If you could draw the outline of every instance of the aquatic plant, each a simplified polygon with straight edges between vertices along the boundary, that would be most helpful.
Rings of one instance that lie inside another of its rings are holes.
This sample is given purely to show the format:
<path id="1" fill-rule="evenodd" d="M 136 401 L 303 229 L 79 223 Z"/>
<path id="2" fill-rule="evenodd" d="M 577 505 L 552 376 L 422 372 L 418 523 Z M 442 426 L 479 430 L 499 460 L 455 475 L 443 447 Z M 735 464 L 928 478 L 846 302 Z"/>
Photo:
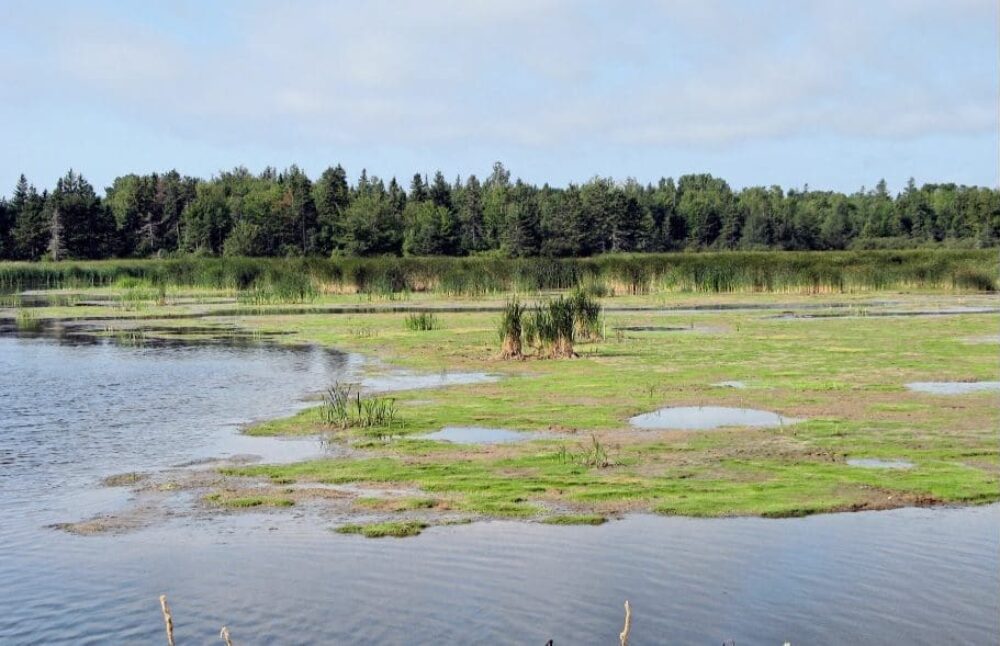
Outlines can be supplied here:
<path id="1" fill-rule="evenodd" d="M 238 302 L 245 305 L 254 305 L 297 304 L 315 301 L 318 296 L 318 292 L 308 275 L 282 272 L 273 272 L 263 277 L 256 279 L 250 286 L 239 291 L 237 295 Z"/>
<path id="2" fill-rule="evenodd" d="M 517 359 L 522 358 L 522 340 L 523 320 L 526 308 L 516 298 L 507 302 L 502 313 L 499 328 L 499 334 L 501 341 L 500 359 Z"/>
<path id="3" fill-rule="evenodd" d="M 591 441 L 589 445 L 581 445 L 580 451 L 572 451 L 565 445 L 561 446 L 557 454 L 560 461 L 574 463 L 584 466 L 599 468 L 606 468 L 617 465 L 617 462 L 611 459 L 606 447 L 599 441 L 595 434 L 591 434 Z"/>
<path id="4" fill-rule="evenodd" d="M 440 328 L 439 319 L 434 313 L 426 312 L 415 313 L 407 314 L 405 318 L 405 322 L 406 328 L 412 331 L 428 331 Z"/>
<path id="5" fill-rule="evenodd" d="M 42 321 L 36 317 L 34 313 L 25 308 L 18 308 L 16 313 L 15 322 L 15 326 L 19 331 L 26 332 L 39 331 L 42 327 Z"/>
<path id="6" fill-rule="evenodd" d="M 570 298 L 573 308 L 575 334 L 580 338 L 591 340 L 599 340 L 602 336 L 602 327 L 601 318 L 602 308 L 599 302 L 581 290 L 577 290 Z"/>
<path id="7" fill-rule="evenodd" d="M 0 263 L 0 294 L 32 289 L 149 288 L 159 285 L 241 291 L 245 301 L 307 302 L 320 293 L 350 293 L 389 298 L 420 291 L 462 295 L 572 289 L 582 286 L 587 295 L 601 297 L 614 292 L 745 292 L 824 293 L 901 289 L 996 290 L 998 274 L 995 249 L 939 249 L 892 251 L 791 252 L 787 251 L 613 254 L 584 258 L 506 258 L 495 256 L 419 258 L 379 257 L 360 258 L 348 257 L 298 259 L 183 256 L 169 259 Z"/>
<path id="8" fill-rule="evenodd" d="M 338 382 L 326 390 L 320 410 L 320 417 L 325 424 L 343 429 L 356 428 L 365 429 L 369 434 L 382 438 L 386 438 L 397 423 L 396 399 L 379 396 L 362 397 L 356 384 Z"/>
<path id="9" fill-rule="evenodd" d="M 539 357 L 564 358 L 576 356 L 574 350 L 574 342 L 578 328 L 586 330 L 587 334 L 599 334 L 599 322 L 600 306 L 586 296 L 580 295 L 568 299 L 561 296 L 537 305 L 523 317 L 523 333 L 524 342 L 534 347 Z M 582 306 L 586 311 L 578 310 L 578 301 L 582 302 Z"/>
<path id="10" fill-rule="evenodd" d="M 347 524 L 336 529 L 337 533 L 348 534 L 358 534 L 368 538 L 375 538 L 394 537 L 399 538 L 419 535 L 422 531 L 428 527 L 427 523 L 420 521 L 390 521 L 381 523 L 359 524 Z"/>

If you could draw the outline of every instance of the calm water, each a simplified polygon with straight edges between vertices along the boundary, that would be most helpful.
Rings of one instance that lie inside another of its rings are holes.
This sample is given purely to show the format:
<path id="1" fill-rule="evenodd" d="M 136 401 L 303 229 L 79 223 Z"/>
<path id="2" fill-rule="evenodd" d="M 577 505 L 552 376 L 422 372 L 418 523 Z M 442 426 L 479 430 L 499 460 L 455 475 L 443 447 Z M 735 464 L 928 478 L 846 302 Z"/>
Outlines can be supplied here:
<path id="1" fill-rule="evenodd" d="M 630 421 L 633 426 L 643 429 L 664 429 L 707 430 L 731 426 L 764 427 L 774 427 L 796 423 L 801 420 L 785 417 L 772 412 L 747 408 L 738 408 L 715 406 L 686 406 L 663 408 L 653 412 L 632 417 Z"/>
<path id="2" fill-rule="evenodd" d="M 1000 392 L 1000 381 L 985 381 L 981 382 L 914 382 L 905 385 L 911 390 L 930 394 L 945 395 L 959 395 L 986 392 Z"/>
<path id="3" fill-rule="evenodd" d="M 156 596 L 166 592 L 173 606 L 180 643 L 214 643 L 221 624 L 229 624 L 237 643 L 441 643 L 584 644 L 613 643 L 620 627 L 622 600 L 631 599 L 635 612 L 633 644 L 690 643 L 717 644 L 728 638 L 743 644 L 880 644 L 995 643 L 1000 630 L 998 507 L 845 514 L 786 520 L 737 519 L 707 520 L 634 516 L 599 527 L 557 527 L 527 523 L 495 522 L 431 529 L 415 539 L 373 541 L 329 532 L 336 520 L 306 506 L 287 512 L 183 516 L 125 535 L 83 537 L 45 528 L 49 523 L 80 519 L 123 503 L 128 490 L 98 488 L 100 477 L 124 471 L 151 470 L 214 455 L 256 452 L 287 460 L 319 451 L 317 443 L 241 438 L 234 433 L 239 422 L 296 410 L 302 397 L 355 370 L 348 356 L 314 350 L 208 346 L 123 347 L 112 344 L 0 338 L 0 644 L 53 644 L 162 643 L 163 636 Z"/>

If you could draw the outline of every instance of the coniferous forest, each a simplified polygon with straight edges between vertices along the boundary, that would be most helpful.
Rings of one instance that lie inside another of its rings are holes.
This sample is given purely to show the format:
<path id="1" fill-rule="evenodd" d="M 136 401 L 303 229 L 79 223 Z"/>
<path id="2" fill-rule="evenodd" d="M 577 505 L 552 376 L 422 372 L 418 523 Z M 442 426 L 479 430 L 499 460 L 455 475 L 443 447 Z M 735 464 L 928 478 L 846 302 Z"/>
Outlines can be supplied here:
<path id="1" fill-rule="evenodd" d="M 577 257 L 616 252 L 655 252 L 713 250 L 804 250 L 893 249 L 935 246 L 982 248 L 1000 244 L 1000 192 L 990 188 L 909 182 L 899 194 L 891 194 L 884 181 L 850 194 L 773 186 L 733 190 L 726 181 L 708 174 L 691 174 L 650 184 L 597 177 L 568 187 L 536 186 L 517 179 L 499 162 L 488 176 L 447 179 L 442 173 L 414 175 L 406 187 L 394 178 L 387 182 L 364 171 L 353 184 L 339 164 L 312 180 L 296 166 L 279 172 L 271 167 L 256 175 L 241 167 L 206 180 L 170 173 L 118 176 L 102 195 L 81 175 L 71 170 L 50 188 L 37 189 L 23 175 L 9 198 L 0 200 L 0 259 L 19 260 L 165 256 L 186 253 L 235 256 L 368 256 L 372 255 L 447 256 L 490 254 L 513 257 Z"/>

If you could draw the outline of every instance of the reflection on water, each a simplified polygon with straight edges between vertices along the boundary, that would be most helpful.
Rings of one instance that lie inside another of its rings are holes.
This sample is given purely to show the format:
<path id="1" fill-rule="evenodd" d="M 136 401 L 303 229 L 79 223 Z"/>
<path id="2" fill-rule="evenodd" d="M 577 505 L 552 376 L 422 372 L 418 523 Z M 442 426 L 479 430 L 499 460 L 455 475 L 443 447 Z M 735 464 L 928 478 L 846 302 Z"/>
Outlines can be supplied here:
<path id="1" fill-rule="evenodd" d="M 772 412 L 747 408 L 736 408 L 716 406 L 700 406 L 696 407 L 667 407 L 651 413 L 631 417 L 630 423 L 637 428 L 650 429 L 706 430 L 731 426 L 764 427 L 773 427 L 797 423 L 802 420 L 785 417 Z"/>
<path id="2" fill-rule="evenodd" d="M 745 644 L 888 644 L 994 643 L 1000 612 L 995 576 L 998 567 L 997 506 L 971 509 L 912 509 L 779 520 L 745 519 L 707 520 L 637 516 L 595 527 L 559 527 L 510 521 L 432 528 L 417 538 L 372 540 L 335 534 L 313 520 L 283 515 L 229 515 L 195 525 L 173 524 L 122 536 L 90 538 L 50 532 L 31 545 L 20 545 L 18 558 L 0 560 L 6 594 L 0 596 L 0 643 L 157 643 L 163 638 L 156 595 L 169 594 L 178 630 L 178 643 L 210 643 L 224 623 L 242 643 L 353 643 L 386 644 L 463 643 L 541 644 L 551 637 L 558 644 L 613 643 L 621 622 L 621 603 L 627 597 L 635 610 L 632 644 L 718 644 L 729 638 Z"/>
<path id="3" fill-rule="evenodd" d="M 635 610 L 633 644 L 742 642 L 746 643 L 990 643 L 1000 631 L 996 573 L 998 565 L 997 506 L 970 509 L 906 510 L 782 520 L 738 519 L 707 520 L 638 516 L 596 527 L 560 527 L 510 521 L 432 528 L 417 538 L 373 541 L 328 531 L 344 520 L 328 516 L 322 506 L 303 505 L 291 511 L 185 515 L 124 535 L 79 536 L 44 528 L 50 523 L 79 519 L 124 505 L 133 494 L 127 487 L 99 488 L 100 478 L 120 472 L 151 471 L 212 456 L 246 453 L 296 459 L 314 443 L 240 437 L 235 429 L 247 420 L 293 412 L 305 396 L 336 380 L 356 378 L 349 356 L 317 350 L 170 344 L 127 347 L 104 341 L 0 338 L 0 643 L 161 643 L 163 636 L 156 596 L 167 593 L 174 609 L 179 643 L 212 643 L 222 623 L 231 626 L 237 643 L 545 643 L 613 643 L 621 624 L 621 602 L 628 597 Z"/>
<path id="4" fill-rule="evenodd" d="M 983 381 L 981 382 L 913 382 L 905 385 L 912 391 L 939 395 L 958 395 L 975 393 L 1000 391 L 1000 381 Z"/>
<path id="5" fill-rule="evenodd" d="M 861 468 L 880 469 L 909 469 L 914 467 L 914 463 L 903 460 L 887 460 L 871 458 L 850 458 L 845 461 L 848 465 Z"/>

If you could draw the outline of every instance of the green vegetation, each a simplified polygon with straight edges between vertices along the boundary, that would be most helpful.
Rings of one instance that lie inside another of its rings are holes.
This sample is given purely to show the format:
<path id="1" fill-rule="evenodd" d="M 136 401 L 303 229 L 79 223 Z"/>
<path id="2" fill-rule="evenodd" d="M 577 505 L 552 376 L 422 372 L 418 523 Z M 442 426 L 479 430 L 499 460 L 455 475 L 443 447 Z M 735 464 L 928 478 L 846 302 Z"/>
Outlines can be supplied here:
<path id="1" fill-rule="evenodd" d="M 516 179 L 498 162 L 484 182 L 474 176 L 450 184 L 439 170 L 430 182 L 421 173 L 413 176 L 408 191 L 394 178 L 387 182 L 363 172 L 352 187 L 342 167 L 329 168 L 314 182 L 296 165 L 279 172 L 270 167 L 257 176 L 241 167 L 206 180 L 169 173 L 117 177 L 102 198 L 81 175 L 70 171 L 49 191 L 40 193 L 22 175 L 9 200 L 0 200 L 0 259 L 19 260 L 161 256 L 182 253 L 236 257 L 308 257 L 397 255 L 430 256 L 584 257 L 612 253 L 719 250 L 822 250 L 914 248 L 923 246 L 990 247 L 1000 243 L 1000 192 L 990 188 L 909 182 L 902 193 L 891 195 L 884 181 L 849 195 L 828 191 L 749 187 L 735 192 L 723 179 L 706 174 L 692 174 L 647 185 L 598 177 L 565 187 L 535 186 Z M 476 276 L 452 276 L 470 294 L 481 287 Z M 638 273 L 621 284 L 630 294 L 643 283 Z"/>
<path id="2" fill-rule="evenodd" d="M 568 506 L 582 514 L 603 515 L 638 510 L 697 516 L 755 515 L 776 516 L 951 502 L 973 504 L 1000 499 L 994 428 L 1000 420 L 989 393 L 947 399 L 905 391 L 908 380 L 993 380 L 993 354 L 968 340 L 995 333 L 996 314 L 931 317 L 878 317 L 881 306 L 865 304 L 869 317 L 811 319 L 774 319 L 775 310 L 672 314 L 668 311 L 606 312 L 610 325 L 639 330 L 582 347 L 580 358 L 571 362 L 493 362 L 495 313 L 449 313 L 449 342 L 398 331 L 398 318 L 390 313 L 356 315 L 380 333 L 374 342 L 348 335 L 356 321 L 309 316 L 258 321 L 296 330 L 294 341 L 313 340 L 362 351 L 378 349 L 396 362 L 414 369 L 502 370 L 507 377 L 495 383 L 398 394 L 398 404 L 408 423 L 394 442 L 367 446 L 362 433 L 344 436 L 362 455 L 289 465 L 235 467 L 225 472 L 232 475 L 319 482 L 414 488 L 447 503 L 448 509 L 481 517 L 545 518 L 545 505 Z M 662 407 L 710 405 L 759 407 L 806 421 L 775 429 L 723 429 L 705 432 L 631 431 L 627 418 Z M 544 439 L 507 445 L 484 446 L 454 445 L 407 438 L 438 429 L 443 425 L 500 427 L 547 432 Z M 263 433 L 315 433 L 315 412 L 264 425 Z M 917 466 L 904 470 L 861 469 L 846 464 L 848 456 L 907 460 Z M 899 301 L 895 308 L 933 310 L 954 301 L 893 293 L 876 298 Z M 713 383 L 736 379 L 748 381 L 748 389 L 716 388 Z"/>
<path id="3" fill-rule="evenodd" d="M 342 429 L 358 428 L 363 429 L 369 434 L 382 438 L 390 436 L 395 428 L 402 425 L 397 418 L 396 399 L 387 397 L 375 396 L 363 397 L 355 384 L 343 383 L 339 382 L 327 389 L 319 414 L 325 424 Z"/>
<path id="4" fill-rule="evenodd" d="M 601 525 L 607 522 L 607 518 L 601 515 L 595 514 L 564 514 L 562 515 L 556 515 L 547 517 L 542 520 L 543 523 L 554 525 Z"/>
<path id="5" fill-rule="evenodd" d="M 392 537 L 401 538 L 419 535 L 422 531 L 428 527 L 427 523 L 416 521 L 392 521 L 379 523 L 361 524 L 349 524 L 338 527 L 336 531 L 343 534 L 359 534 L 367 538 L 377 538 Z"/>
<path id="6" fill-rule="evenodd" d="M 15 324 L 18 330 L 23 331 L 37 331 L 41 329 L 42 323 L 38 318 L 31 310 L 23 308 L 18 308 L 16 313 Z"/>
<path id="7" fill-rule="evenodd" d="M 447 296 L 479 296 L 579 288 L 589 296 L 637 296 L 662 293 L 844 293 L 890 290 L 926 290 L 993 291 L 997 285 L 998 269 L 996 250 L 929 250 L 829 252 L 747 252 L 647 254 L 623 254 L 573 259 L 479 257 L 461 258 L 392 258 L 272 259 L 187 257 L 161 260 L 127 260 L 45 263 L 0 263 L 0 294 L 31 289 L 88 289 L 120 286 L 124 281 L 151 290 L 144 295 L 151 301 L 159 300 L 162 285 L 172 289 L 222 290 L 235 293 L 243 303 L 253 306 L 312 302 L 326 294 L 350 294 L 390 298 L 426 292 Z"/>
<path id="8" fill-rule="evenodd" d="M 427 312 L 419 312 L 421 313 L 406 314 L 405 321 L 406 328 L 412 331 L 431 331 L 440 327 L 440 323 L 438 318 L 435 314 Z"/>
<path id="9" fill-rule="evenodd" d="M 244 508 L 263 507 L 289 507 L 294 506 L 294 501 L 288 498 L 270 495 L 234 495 L 229 492 L 218 492 L 208 494 L 203 497 L 203 501 L 219 506 L 237 509 Z"/>
<path id="10" fill-rule="evenodd" d="M 506 359 L 520 359 L 523 355 L 523 330 L 525 307 L 516 298 L 505 303 L 498 330 L 502 346 L 499 358 Z"/>
<path id="11" fill-rule="evenodd" d="M 346 508 L 382 521 L 411 520 L 415 514 L 433 525 L 452 516 L 543 520 L 557 515 L 610 516 L 637 511 L 696 516 L 758 515 L 775 516 L 946 503 L 976 504 L 1000 499 L 1000 453 L 995 442 L 1000 416 L 992 393 L 945 397 L 906 391 L 906 382 L 995 380 L 995 359 L 996 313 L 969 313 L 938 316 L 883 316 L 964 306 L 996 308 L 994 296 L 971 292 L 951 293 L 952 283 L 936 282 L 939 292 L 884 291 L 873 294 L 674 292 L 646 289 L 596 300 L 594 289 L 527 295 L 502 294 L 468 301 L 432 291 L 406 293 L 406 308 L 433 310 L 445 332 L 413 333 L 404 327 L 396 304 L 372 305 L 354 295 L 322 293 L 318 301 L 244 313 L 238 304 L 205 306 L 200 298 L 219 299 L 218 293 L 170 287 L 165 306 L 152 302 L 126 328 L 140 330 L 143 338 L 203 338 L 218 324 L 220 339 L 234 331 L 208 312 L 237 312 L 243 338 L 298 345 L 313 343 L 374 356 L 373 370 L 405 369 L 425 373 L 458 370 L 498 374 L 497 382 L 393 393 L 391 409 L 367 408 L 355 389 L 340 387 L 314 408 L 248 429 L 253 434 L 322 435 L 345 449 L 331 457 L 297 464 L 236 466 L 223 470 L 226 475 L 262 479 L 254 488 L 220 493 L 216 505 L 271 504 L 267 500 L 299 500 L 287 484 L 316 482 L 400 491 L 400 495 L 355 497 Z M 771 429 L 727 428 L 702 432 L 632 430 L 628 418 L 667 406 L 757 407 L 804 421 Z M 574 351 L 580 356 L 572 361 L 496 361 L 498 310 L 506 314 L 506 331 L 518 329 L 525 353 L 536 305 L 547 313 L 552 302 L 571 314 Z M 483 426 L 534 432 L 535 438 L 510 444 L 461 445 L 418 438 L 447 426 Z M 113 305 L 56 306 L 31 309 L 40 320 L 67 315 L 91 317 L 110 308 L 125 319 L 134 315 Z M 898 252 L 910 269 L 929 259 L 956 268 L 957 257 L 975 258 L 979 252 L 921 252 Z M 912 468 L 879 470 L 850 466 L 848 458 L 910 461 Z M 80 296 L 100 300 L 147 284 L 130 280 Z M 269 272 L 274 266 L 309 267 L 312 261 L 276 260 L 252 264 Z M 731 255 L 674 255 L 681 262 L 722 261 Z M 652 267 L 661 256 L 622 258 Z M 743 380 L 746 388 L 719 388 L 714 383 Z M 371 260 L 357 263 L 423 263 L 412 259 Z M 831 262 L 826 256 L 801 255 L 807 263 Z M 618 332 L 605 338 L 591 332 L 608 326 Z M 564 261 L 571 267 L 610 259 Z M 576 317 L 598 322 L 584 331 Z M 237 259 L 205 259 L 210 265 Z M 479 262 L 446 258 L 445 263 Z"/>

